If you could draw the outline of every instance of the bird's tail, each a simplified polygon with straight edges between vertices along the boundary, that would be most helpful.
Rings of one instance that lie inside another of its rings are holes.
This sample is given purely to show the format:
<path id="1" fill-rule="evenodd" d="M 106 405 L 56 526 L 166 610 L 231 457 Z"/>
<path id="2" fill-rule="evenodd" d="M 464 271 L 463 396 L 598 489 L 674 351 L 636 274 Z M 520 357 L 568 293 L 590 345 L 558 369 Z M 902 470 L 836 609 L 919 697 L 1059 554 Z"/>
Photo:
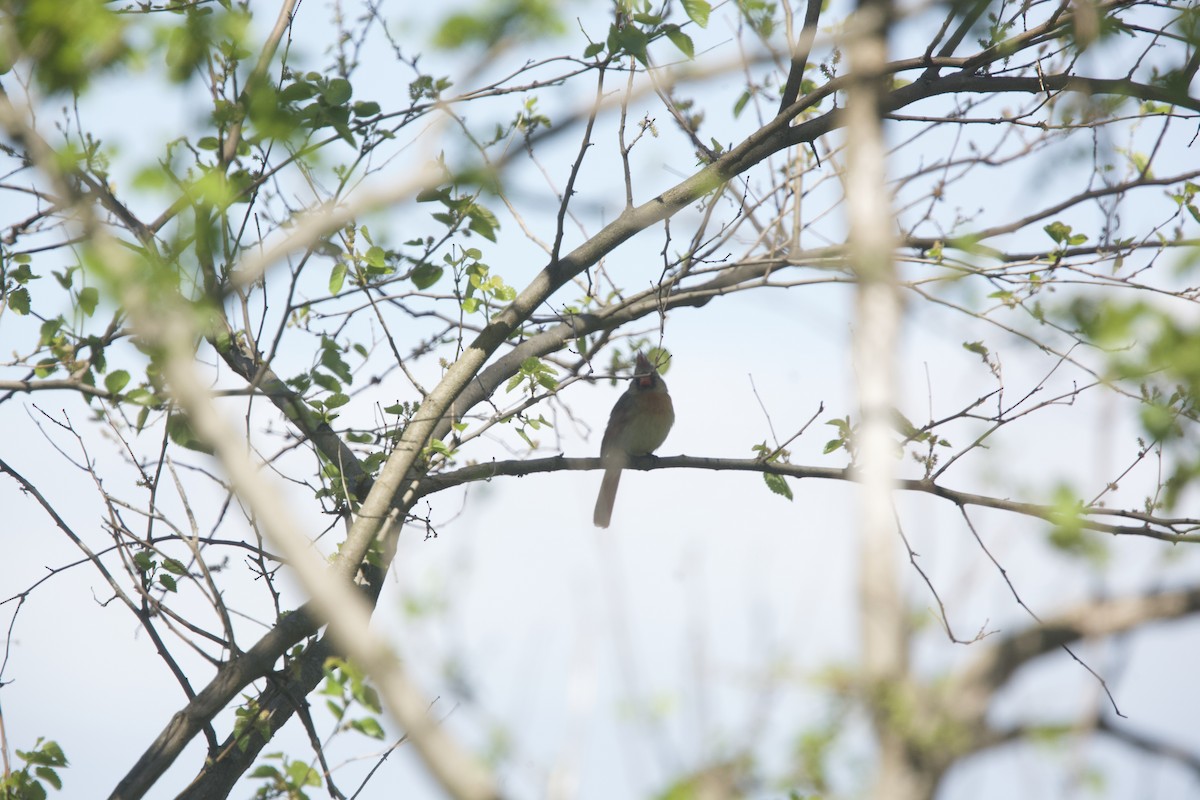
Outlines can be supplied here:
<path id="1" fill-rule="evenodd" d="M 622 470 L 618 468 L 610 468 L 605 471 L 596 502 L 593 518 L 594 526 L 602 528 L 608 528 L 610 521 Z"/>

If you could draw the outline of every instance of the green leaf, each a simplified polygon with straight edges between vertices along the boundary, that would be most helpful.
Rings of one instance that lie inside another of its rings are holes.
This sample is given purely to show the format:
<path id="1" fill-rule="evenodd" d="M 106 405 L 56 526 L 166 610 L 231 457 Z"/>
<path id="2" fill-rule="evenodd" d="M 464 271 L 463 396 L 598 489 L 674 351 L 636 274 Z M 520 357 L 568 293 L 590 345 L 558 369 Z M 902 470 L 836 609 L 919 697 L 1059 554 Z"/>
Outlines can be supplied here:
<path id="1" fill-rule="evenodd" d="M 1159 440 L 1172 438 L 1179 433 L 1178 413 L 1170 407 L 1156 402 L 1150 402 L 1142 406 L 1139 411 L 1139 416 L 1142 426 L 1151 437 Z"/>
<path id="2" fill-rule="evenodd" d="M 686 14 L 695 23 L 703 29 L 707 26 L 711 10 L 711 4 L 706 0 L 682 0 L 682 4 Z"/>
<path id="3" fill-rule="evenodd" d="M 158 576 L 159 583 L 169 592 L 177 592 L 177 584 L 174 578 L 170 575 L 161 572 Z"/>
<path id="4" fill-rule="evenodd" d="M 1054 242 L 1061 244 L 1068 240 L 1072 231 L 1072 227 L 1059 221 L 1055 221 L 1043 227 L 1043 229 Z"/>
<path id="5" fill-rule="evenodd" d="M 56 767 L 68 767 L 68 761 L 57 742 L 50 740 L 41 745 L 39 749 L 30 753 L 17 753 L 30 764 L 34 763 L 45 766 Z"/>
<path id="6" fill-rule="evenodd" d="M 17 266 L 8 271 L 7 275 L 18 283 L 23 285 L 31 280 L 35 280 L 41 277 L 33 274 L 28 262 L 20 262 L 15 256 L 12 261 L 17 262 Z"/>
<path id="7" fill-rule="evenodd" d="M 140 405 L 148 409 L 153 406 L 159 406 L 159 398 L 144 387 L 138 387 L 129 391 L 123 399 L 136 405 Z"/>
<path id="8" fill-rule="evenodd" d="M 359 101 L 353 104 L 353 112 L 355 116 L 360 118 L 374 116 L 380 114 L 381 108 L 377 102 L 371 101 Z"/>
<path id="9" fill-rule="evenodd" d="M 305 762 L 301 761 L 293 761 L 287 766 L 286 770 L 293 787 L 308 786 L 321 786 L 321 780 L 319 774 Z"/>
<path id="10" fill-rule="evenodd" d="M 1054 527 L 1050 532 L 1048 539 L 1052 546 L 1065 553 L 1081 557 L 1099 564 L 1103 562 L 1107 555 L 1107 550 L 1099 540 L 1087 534 L 1084 528 L 1083 504 L 1065 484 L 1055 488 L 1051 503 L 1052 508 L 1051 517 Z"/>
<path id="11" fill-rule="evenodd" d="M 64 289 L 70 289 L 73 283 L 73 276 L 75 272 L 75 268 L 71 268 L 62 273 L 52 270 L 52 273 L 55 278 Z"/>
<path id="12" fill-rule="evenodd" d="M 347 266 L 345 262 L 338 261 L 334 266 L 331 272 L 329 283 L 329 290 L 332 295 L 337 295 L 343 287 L 347 271 Z"/>
<path id="13" fill-rule="evenodd" d="M 362 719 L 353 721 L 350 724 L 352 728 L 374 739 L 381 740 L 384 738 L 385 734 L 379 722 L 372 717 Z"/>
<path id="14" fill-rule="evenodd" d="M 647 47 L 649 39 L 644 31 L 632 25 L 626 25 L 622 27 L 614 27 L 610 29 L 609 44 L 609 49 L 615 52 L 626 52 L 644 65 L 647 60 Z"/>
<path id="15" fill-rule="evenodd" d="M 56 771 L 46 766 L 38 766 L 35 770 L 35 774 L 40 778 L 48 783 L 57 790 L 62 790 L 62 782 L 60 777 Z"/>
<path id="16" fill-rule="evenodd" d="M 30 310 L 30 296 L 26 288 L 21 287 L 15 289 L 8 293 L 8 304 L 14 311 L 23 316 L 28 315 Z"/>
<path id="17" fill-rule="evenodd" d="M 64 321 L 60 316 L 42 323 L 40 330 L 39 345 L 45 345 L 51 343 L 61 328 Z"/>
<path id="18" fill-rule="evenodd" d="M 324 400 L 326 407 L 330 409 L 341 407 L 349 402 L 350 398 L 343 393 L 337 393 L 330 396 Z"/>
<path id="19" fill-rule="evenodd" d="M 735 119 L 738 118 L 751 98 L 751 92 L 748 90 L 743 92 L 733 107 L 733 115 Z"/>
<path id="20" fill-rule="evenodd" d="M 320 364 L 347 385 L 353 384 L 353 377 L 349 366 L 343 359 L 341 355 L 341 349 L 332 339 L 322 338 L 321 347 Z"/>
<path id="21" fill-rule="evenodd" d="M 531 449 L 536 449 L 538 445 L 533 440 L 526 431 L 524 427 L 519 427 L 516 432 Z"/>
<path id="22" fill-rule="evenodd" d="M 471 41 L 482 40 L 486 41 L 488 37 L 484 30 L 486 26 L 473 15 L 461 12 L 452 15 L 445 20 L 439 30 L 435 33 L 433 41 L 436 46 L 449 49 L 458 48 Z"/>
<path id="23" fill-rule="evenodd" d="M 328 104 L 336 106 L 346 103 L 352 95 L 352 88 L 350 82 L 343 78 L 335 78 L 329 82 L 328 86 L 322 91 L 322 97 Z"/>
<path id="24" fill-rule="evenodd" d="M 963 342 L 962 345 L 964 349 L 977 354 L 986 362 L 990 352 L 986 346 L 980 341 L 976 341 L 974 342 Z"/>
<path id="25" fill-rule="evenodd" d="M 126 38 L 127 18 L 107 3 L 84 0 L 40 0 L 36 2 L 24 2 L 14 8 L 11 4 L 5 4 L 5 62 L 10 69 L 14 55 L 32 55 L 30 67 L 31 76 L 48 92 L 64 92 L 77 95 L 86 90 L 90 81 L 102 74 L 105 69 L 127 60 L 131 54 L 131 47 Z M 27 54 L 20 51 L 29 47 Z"/>
<path id="26" fill-rule="evenodd" d="M 695 51 L 693 42 L 690 36 L 689 36 L 677 27 L 678 26 L 667 26 L 664 30 L 667 37 L 689 60 L 694 58 Z"/>
<path id="27" fill-rule="evenodd" d="M 477 233 L 492 242 L 496 242 L 496 231 L 499 227 L 499 222 L 493 213 L 487 208 L 472 204 L 467 213 L 469 218 L 468 227 L 471 231 Z"/>
<path id="28" fill-rule="evenodd" d="M 142 550 L 134 554 L 133 559 L 135 565 L 141 573 L 147 572 L 153 568 L 154 562 L 152 555 L 149 551 Z"/>
<path id="29" fill-rule="evenodd" d="M 106 389 L 112 394 L 119 394 L 124 387 L 130 382 L 130 374 L 124 370 L 117 370 L 107 374 L 104 381 Z"/>
<path id="30" fill-rule="evenodd" d="M 357 143 L 350 129 L 346 124 L 339 122 L 334 122 L 332 126 L 342 139 L 346 141 L 351 147 L 357 147 Z"/>
<path id="31" fill-rule="evenodd" d="M 86 316 L 91 317 L 94 312 L 99 300 L 99 294 L 97 289 L 93 287 L 87 287 L 80 290 L 78 297 L 78 302 L 80 308 Z"/>
<path id="32" fill-rule="evenodd" d="M 454 455 L 454 450 L 440 439 L 432 439 L 426 449 L 426 453 L 431 454 L 440 454 L 448 457 Z"/>
<path id="33" fill-rule="evenodd" d="M 772 473 L 767 473 L 763 472 L 763 477 L 766 484 L 771 491 L 776 494 L 784 497 L 791 502 L 794 499 L 793 494 L 784 476 Z"/>
<path id="34" fill-rule="evenodd" d="M 312 373 L 312 380 L 323 388 L 332 393 L 336 393 L 341 392 L 342 388 L 341 382 L 333 376 L 318 372 Z"/>
<path id="35" fill-rule="evenodd" d="M 895 429 L 906 438 L 924 440 L 928 438 L 928 434 L 923 432 L 916 426 L 902 413 L 897 409 L 892 410 L 893 418 L 892 423 Z"/>
<path id="36" fill-rule="evenodd" d="M 176 412 L 170 414 L 167 421 L 167 432 L 170 439 L 176 444 L 191 450 L 212 455 L 213 451 L 211 447 L 196 436 L 186 417 L 182 413 Z"/>
<path id="37" fill-rule="evenodd" d="M 415 268 L 409 276 L 417 290 L 424 290 L 436 284 L 440 279 L 444 272 L 444 268 L 428 263 L 422 263 Z"/>
<path id="38" fill-rule="evenodd" d="M 371 246 L 365 255 L 365 259 L 368 265 L 372 267 L 381 268 L 386 266 L 386 252 L 383 248 L 376 246 Z"/>
<path id="39" fill-rule="evenodd" d="M 173 558 L 165 558 L 162 565 L 164 569 L 173 574 L 182 576 L 187 574 L 186 566 L 181 562 Z"/>
<path id="40" fill-rule="evenodd" d="M 595 42 L 588 45 L 584 50 L 583 57 L 589 59 L 594 57 L 605 50 L 605 45 L 599 42 Z"/>
<path id="41" fill-rule="evenodd" d="M 280 92 L 279 96 L 282 101 L 288 103 L 310 99 L 317 94 L 317 87 L 312 84 L 305 81 L 297 81 L 287 86 Z"/>

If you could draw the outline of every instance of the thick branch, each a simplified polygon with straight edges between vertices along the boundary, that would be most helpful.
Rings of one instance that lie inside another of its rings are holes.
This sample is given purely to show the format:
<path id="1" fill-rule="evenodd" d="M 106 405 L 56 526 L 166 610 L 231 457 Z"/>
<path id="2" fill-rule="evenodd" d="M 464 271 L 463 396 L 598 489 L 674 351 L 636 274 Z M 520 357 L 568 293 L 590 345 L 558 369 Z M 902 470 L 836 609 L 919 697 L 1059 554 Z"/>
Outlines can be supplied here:
<path id="1" fill-rule="evenodd" d="M 286 616 L 248 651 L 220 668 L 217 674 L 191 702 L 173 716 L 167 726 L 124 777 L 110 796 L 110 800 L 142 797 L 172 764 L 189 741 L 219 713 L 248 685 L 268 674 L 281 656 L 291 646 L 316 632 L 318 626 L 305 607 Z"/>
<path id="2" fill-rule="evenodd" d="M 1173 619 L 1200 612 L 1200 585 L 1189 588 L 1087 603 L 1044 621 L 1041 625 L 1005 636 L 989 638 L 990 646 L 954 680 L 948 695 L 948 707 L 969 724 L 982 723 L 995 693 L 1006 684 L 1016 671 L 1031 661 L 1049 652 L 1083 639 L 1110 636 L 1129 631 L 1154 621 Z M 980 740 L 979 746 L 988 746 L 988 742 Z"/>
<path id="3" fill-rule="evenodd" d="M 264 738 L 256 727 L 252 727 L 240 735 L 230 734 L 212 758 L 207 759 L 201 771 L 189 786 L 175 800 L 223 800 L 228 797 L 235 784 L 253 763 L 278 730 L 289 721 L 303 699 L 317 687 L 324 676 L 324 665 L 327 658 L 337 653 L 326 635 L 307 648 L 301 657 L 290 664 L 288 671 L 278 674 L 257 699 L 258 710 L 270 736 Z"/>

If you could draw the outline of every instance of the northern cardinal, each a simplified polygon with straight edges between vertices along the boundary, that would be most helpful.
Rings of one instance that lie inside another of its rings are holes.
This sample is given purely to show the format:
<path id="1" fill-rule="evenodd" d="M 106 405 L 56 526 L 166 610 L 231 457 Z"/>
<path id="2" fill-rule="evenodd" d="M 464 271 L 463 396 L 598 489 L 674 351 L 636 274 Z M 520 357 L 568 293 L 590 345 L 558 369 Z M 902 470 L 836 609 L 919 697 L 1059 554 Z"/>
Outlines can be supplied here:
<path id="1" fill-rule="evenodd" d="M 629 457 L 650 454 L 662 444 L 674 422 L 673 406 L 665 383 L 655 368 L 643 354 L 639 353 L 636 358 L 635 373 L 626 392 L 619 398 L 612 411 L 601 445 L 601 457 L 604 461 L 605 471 L 594 510 L 593 522 L 597 527 L 608 528 L 622 469 L 628 464 Z"/>

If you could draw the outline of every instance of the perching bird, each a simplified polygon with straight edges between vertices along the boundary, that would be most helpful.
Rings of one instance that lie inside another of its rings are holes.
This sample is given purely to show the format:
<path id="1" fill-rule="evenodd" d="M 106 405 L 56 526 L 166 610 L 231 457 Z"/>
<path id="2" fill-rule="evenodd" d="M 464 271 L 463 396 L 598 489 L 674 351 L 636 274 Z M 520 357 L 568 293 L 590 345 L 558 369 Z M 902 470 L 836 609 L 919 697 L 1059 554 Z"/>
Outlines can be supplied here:
<path id="1" fill-rule="evenodd" d="M 601 445 L 601 457 L 604 461 L 605 471 L 594 510 L 593 522 L 598 527 L 605 528 L 609 525 L 622 470 L 628 463 L 629 457 L 650 454 L 662 444 L 674 422 L 674 410 L 666 385 L 655 368 L 643 354 L 639 353 L 636 358 L 634 375 L 626 392 L 619 398 L 612 411 Z"/>

